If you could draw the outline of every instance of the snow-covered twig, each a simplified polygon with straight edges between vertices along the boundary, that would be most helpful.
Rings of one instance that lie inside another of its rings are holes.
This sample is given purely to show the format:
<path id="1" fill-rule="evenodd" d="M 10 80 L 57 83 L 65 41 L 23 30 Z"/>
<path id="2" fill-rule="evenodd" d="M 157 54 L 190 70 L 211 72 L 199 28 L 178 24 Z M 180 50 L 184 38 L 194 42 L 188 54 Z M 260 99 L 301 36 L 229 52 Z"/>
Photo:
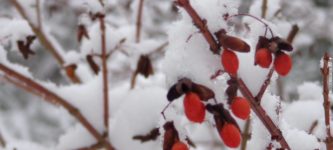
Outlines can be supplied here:
<path id="1" fill-rule="evenodd" d="M 203 35 L 206 40 L 209 44 L 210 46 L 210 50 L 215 54 L 219 54 L 220 50 L 220 46 L 219 45 L 214 38 L 212 33 L 209 30 L 207 26 L 206 21 L 205 19 L 201 19 L 197 12 L 195 11 L 188 0 L 178 0 L 177 3 L 179 6 L 183 7 L 190 16 L 192 18 L 193 22 L 197 27 Z"/>
<path id="2" fill-rule="evenodd" d="M 20 14 L 28 23 L 33 32 L 35 33 L 39 40 L 42 45 L 48 50 L 49 50 L 52 55 L 56 60 L 61 67 L 67 70 L 70 69 L 63 65 L 65 65 L 64 56 L 63 58 L 61 51 L 63 51 L 56 46 L 57 45 L 59 46 L 60 44 L 56 43 L 58 44 L 52 43 L 56 41 L 50 39 L 43 29 L 38 26 L 35 25 L 26 13 L 24 9 L 20 3 L 16 0 L 11 0 L 11 1 Z M 67 72 L 67 75 L 72 82 L 75 83 L 80 83 L 80 80 L 75 73 L 73 74 L 68 74 Z"/>
<path id="3" fill-rule="evenodd" d="M 313 134 L 314 129 L 318 126 L 318 120 L 315 120 L 312 124 L 310 128 L 308 133 L 311 134 Z"/>
<path id="4" fill-rule="evenodd" d="M 93 127 L 91 123 L 89 123 L 87 119 L 82 115 L 78 109 L 56 94 L 50 91 L 49 90 L 38 83 L 11 69 L 2 64 L 0 64 L 0 69 L 4 74 L 4 79 L 14 85 L 43 98 L 45 101 L 55 105 L 61 106 L 66 109 L 69 113 L 81 123 L 83 127 L 85 127 L 96 140 L 102 143 L 108 149 L 113 149 L 110 143 L 104 139 L 102 135 Z"/>
<path id="5" fill-rule="evenodd" d="M 143 6 L 144 0 L 140 0 L 138 8 L 138 10 L 136 24 L 136 42 L 139 43 L 140 41 L 141 32 L 142 24 L 142 20 Z"/>
<path id="6" fill-rule="evenodd" d="M 331 134 L 330 121 L 330 109 L 329 90 L 329 74 L 330 70 L 328 65 L 331 58 L 330 57 L 328 53 L 326 52 L 323 58 L 323 68 L 322 66 L 321 71 L 323 78 L 323 96 L 324 100 L 323 104 L 325 113 L 325 118 L 326 136 L 326 141 L 325 139 L 326 145 L 326 149 L 328 150 L 332 150 L 333 148 L 333 138 Z"/>
<path id="7" fill-rule="evenodd" d="M 42 29 L 43 28 L 42 25 L 42 21 L 41 14 L 42 16 L 41 11 L 41 7 L 40 0 L 36 0 L 36 12 L 37 16 L 38 28 Z"/>
<path id="8" fill-rule="evenodd" d="M 109 126 L 108 120 L 109 118 L 109 99 L 108 92 L 109 90 L 108 85 L 107 60 L 106 44 L 105 25 L 104 15 L 100 14 L 99 16 L 101 35 L 102 55 L 101 57 L 102 59 L 102 66 L 103 84 L 103 94 L 104 104 L 103 102 L 104 108 L 104 123 L 107 135 L 108 128 Z"/>
<path id="9" fill-rule="evenodd" d="M 287 40 L 289 43 L 292 43 L 299 30 L 299 28 L 297 24 L 294 24 L 292 27 L 292 28 L 288 35 Z"/>

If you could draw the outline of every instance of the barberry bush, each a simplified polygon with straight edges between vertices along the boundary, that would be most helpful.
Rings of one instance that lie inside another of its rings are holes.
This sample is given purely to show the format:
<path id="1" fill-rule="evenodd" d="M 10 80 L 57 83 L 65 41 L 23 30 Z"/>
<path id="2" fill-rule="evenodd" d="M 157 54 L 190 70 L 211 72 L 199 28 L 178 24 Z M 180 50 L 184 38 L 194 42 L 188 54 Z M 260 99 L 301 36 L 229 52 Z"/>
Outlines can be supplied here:
<path id="1" fill-rule="evenodd" d="M 333 149 L 333 140 L 331 128 L 332 68 L 331 52 L 332 46 L 332 26 L 326 26 L 332 21 L 327 14 L 332 13 L 332 3 L 323 1 L 304 2 L 300 0 L 256 0 L 250 1 L 230 0 L 71 0 L 1 0 L 0 6 L 0 149 L 43 149 L 97 149 L 120 150 L 196 150 L 239 149 L 244 150 L 285 149 L 296 150 Z M 328 43 L 314 45 L 324 39 Z M 313 15 L 306 15 L 309 10 L 313 10 Z M 315 18 L 320 20 L 309 25 Z"/>

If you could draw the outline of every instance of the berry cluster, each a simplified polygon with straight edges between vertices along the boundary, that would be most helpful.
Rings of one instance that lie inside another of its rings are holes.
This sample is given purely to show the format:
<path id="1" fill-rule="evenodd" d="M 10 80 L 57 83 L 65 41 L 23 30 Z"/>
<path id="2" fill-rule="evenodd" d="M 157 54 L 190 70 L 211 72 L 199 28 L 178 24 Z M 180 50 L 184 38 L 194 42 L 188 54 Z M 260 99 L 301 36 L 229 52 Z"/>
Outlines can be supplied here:
<path id="1" fill-rule="evenodd" d="M 283 76 L 287 75 L 291 69 L 292 67 L 292 62 L 291 57 L 284 52 L 282 51 L 292 51 L 292 46 L 286 41 L 278 37 L 274 37 L 270 39 L 267 38 L 263 36 L 260 36 L 256 48 L 255 60 L 255 64 L 258 65 L 263 68 L 269 68 L 272 62 L 272 55 L 276 56 L 275 57 L 274 62 L 274 68 L 277 73 Z"/>

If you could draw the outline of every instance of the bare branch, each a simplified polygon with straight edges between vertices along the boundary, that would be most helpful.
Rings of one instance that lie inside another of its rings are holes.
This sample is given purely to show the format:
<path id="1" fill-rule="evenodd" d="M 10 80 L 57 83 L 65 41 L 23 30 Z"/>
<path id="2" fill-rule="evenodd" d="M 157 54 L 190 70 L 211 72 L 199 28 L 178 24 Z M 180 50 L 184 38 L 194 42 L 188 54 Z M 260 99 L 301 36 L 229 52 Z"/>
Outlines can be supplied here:
<path id="1" fill-rule="evenodd" d="M 136 23 L 136 42 L 139 43 L 140 41 L 141 32 L 142 24 L 142 20 L 143 6 L 144 0 L 140 0 L 138 8 L 138 11 Z"/>
<path id="2" fill-rule="evenodd" d="M 105 146 L 109 149 L 113 149 L 110 143 L 104 139 L 101 135 L 88 121 L 80 112 L 77 108 L 73 106 L 61 97 L 50 91 L 38 83 L 5 66 L 2 64 L 0 64 L 0 70 L 5 73 L 4 74 L 4 79 L 13 84 L 31 93 L 43 98 L 45 101 L 55 105 L 61 106 L 64 108 L 86 128 L 96 140 L 101 142 L 105 144 Z"/>
<path id="3" fill-rule="evenodd" d="M 262 13 L 261 17 L 264 18 L 266 18 L 267 10 L 268 6 L 267 8 L 268 0 L 262 0 Z"/>

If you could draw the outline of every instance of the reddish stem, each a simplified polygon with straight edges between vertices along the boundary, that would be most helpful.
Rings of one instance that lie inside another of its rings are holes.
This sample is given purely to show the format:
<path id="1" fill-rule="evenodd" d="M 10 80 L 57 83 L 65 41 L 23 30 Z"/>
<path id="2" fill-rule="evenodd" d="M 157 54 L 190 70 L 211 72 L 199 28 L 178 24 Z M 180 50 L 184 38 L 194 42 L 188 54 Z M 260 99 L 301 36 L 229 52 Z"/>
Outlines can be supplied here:
<path id="1" fill-rule="evenodd" d="M 264 94 L 267 88 L 270 84 L 270 81 L 272 76 L 274 72 L 274 68 L 271 68 L 267 76 L 267 77 L 264 82 L 262 86 L 261 87 L 261 88 L 259 92 L 255 98 L 259 104 L 261 101 L 262 97 Z"/>
<path id="2" fill-rule="evenodd" d="M 108 82 L 107 65 L 107 60 L 106 43 L 105 30 L 105 26 L 104 15 L 100 15 L 99 17 L 101 34 L 101 40 L 102 54 L 101 59 L 102 57 L 102 67 L 103 85 L 103 93 L 104 117 L 104 122 L 106 134 L 108 134 L 109 125 L 108 121 L 109 117 L 109 105 L 108 88 Z"/>
<path id="3" fill-rule="evenodd" d="M 331 58 L 330 57 L 328 53 L 326 52 L 323 59 L 324 63 L 323 67 L 321 70 L 323 78 L 323 96 L 324 100 L 323 104 L 325 113 L 325 117 L 326 133 L 326 146 L 327 150 L 332 150 L 333 148 L 333 138 L 331 134 L 330 121 L 330 109 L 329 92 L 329 75 L 330 69 L 328 65 L 329 62 Z"/>

